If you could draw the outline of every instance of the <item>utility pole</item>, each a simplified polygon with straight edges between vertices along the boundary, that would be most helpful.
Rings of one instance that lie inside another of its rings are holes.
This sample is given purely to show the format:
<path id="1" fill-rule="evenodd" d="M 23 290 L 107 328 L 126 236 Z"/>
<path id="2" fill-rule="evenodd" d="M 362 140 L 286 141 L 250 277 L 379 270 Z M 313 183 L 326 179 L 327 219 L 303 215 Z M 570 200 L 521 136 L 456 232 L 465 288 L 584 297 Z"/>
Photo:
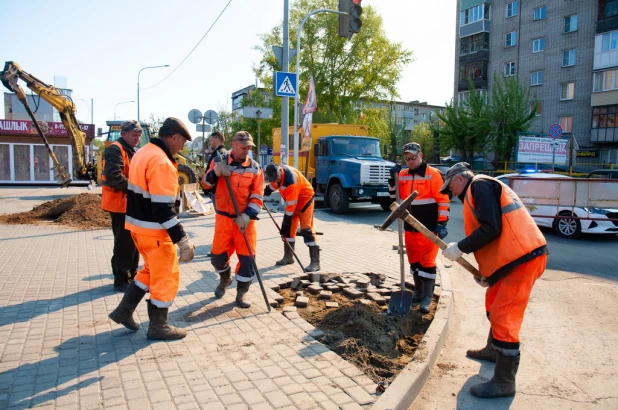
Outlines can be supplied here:
<path id="1" fill-rule="evenodd" d="M 289 97 L 282 97 L 281 120 L 281 142 L 280 153 L 281 165 L 288 165 L 289 141 Z M 282 57 L 282 66 L 281 68 L 283 72 L 288 72 L 289 66 L 289 0 L 284 0 L 283 32 Z"/>

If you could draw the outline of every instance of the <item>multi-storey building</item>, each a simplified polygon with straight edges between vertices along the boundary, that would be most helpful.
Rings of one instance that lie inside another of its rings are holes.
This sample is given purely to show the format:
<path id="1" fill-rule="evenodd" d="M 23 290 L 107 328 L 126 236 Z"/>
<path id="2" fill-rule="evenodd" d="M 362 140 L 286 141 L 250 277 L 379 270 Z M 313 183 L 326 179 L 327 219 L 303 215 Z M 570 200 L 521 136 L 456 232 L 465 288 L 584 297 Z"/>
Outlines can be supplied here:
<path id="1" fill-rule="evenodd" d="M 518 0 L 458 0 L 455 85 L 456 100 L 460 102 L 467 97 L 469 80 L 473 80 L 475 87 L 490 96 L 494 76 L 513 77 L 529 87 L 531 97 L 537 99 L 540 104 L 530 131 L 547 134 L 549 127 L 555 123 L 560 124 L 564 132 L 574 134 L 580 148 L 597 151 L 599 163 L 618 163 L 618 56 L 618 0 Z"/>

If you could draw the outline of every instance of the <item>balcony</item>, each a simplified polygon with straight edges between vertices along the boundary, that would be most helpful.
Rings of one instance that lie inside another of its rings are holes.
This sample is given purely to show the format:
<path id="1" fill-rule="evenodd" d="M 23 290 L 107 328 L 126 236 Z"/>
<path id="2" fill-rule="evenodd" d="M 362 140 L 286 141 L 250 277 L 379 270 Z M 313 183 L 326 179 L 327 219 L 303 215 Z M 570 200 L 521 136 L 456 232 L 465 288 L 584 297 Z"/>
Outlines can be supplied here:
<path id="1" fill-rule="evenodd" d="M 460 54 L 459 59 L 459 63 L 462 64 L 485 60 L 489 60 L 489 50 L 485 49 L 481 49 L 483 50 L 478 50 L 464 54 Z"/>
<path id="2" fill-rule="evenodd" d="M 459 27 L 459 34 L 460 38 L 465 37 L 483 32 L 490 32 L 490 20 L 481 20 Z"/>
<path id="3" fill-rule="evenodd" d="M 597 34 L 615 30 L 618 29 L 618 16 L 614 16 L 612 17 L 606 18 L 599 20 L 597 20 L 596 25 L 596 32 Z"/>
<path id="4" fill-rule="evenodd" d="M 474 86 L 477 90 L 480 89 L 487 89 L 488 87 L 488 79 L 485 77 L 481 77 L 472 80 Z M 458 92 L 464 91 L 468 91 L 469 89 L 469 80 L 467 79 L 465 80 L 460 80 L 458 83 Z"/>

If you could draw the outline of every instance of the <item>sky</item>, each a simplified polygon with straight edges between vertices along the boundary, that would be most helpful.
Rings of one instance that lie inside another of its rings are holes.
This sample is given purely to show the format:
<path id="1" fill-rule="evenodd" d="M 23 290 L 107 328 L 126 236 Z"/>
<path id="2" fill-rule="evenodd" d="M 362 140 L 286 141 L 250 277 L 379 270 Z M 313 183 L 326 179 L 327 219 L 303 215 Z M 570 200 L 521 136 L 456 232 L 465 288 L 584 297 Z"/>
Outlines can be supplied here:
<path id="1" fill-rule="evenodd" d="M 260 43 L 258 36 L 269 31 L 283 20 L 283 0 L 233 0 L 204 39 L 195 47 L 230 0 L 177 0 L 173 2 L 162 0 L 99 1 L 89 0 L 26 0 L 22 1 L 0 0 L 4 41 L 0 42 L 0 62 L 15 61 L 23 70 L 53 86 L 55 77 L 64 77 L 77 107 L 77 119 L 106 129 L 105 121 L 115 119 L 137 119 L 137 76 L 142 68 L 167 64 L 171 67 L 146 69 L 139 74 L 140 97 L 140 119 L 174 117 L 182 119 L 195 136 L 199 135 L 188 119 L 189 110 L 231 110 L 231 93 L 256 82 L 252 67 L 260 61 L 260 54 L 252 48 Z M 413 52 L 414 61 L 402 71 L 398 88 L 402 101 L 424 101 L 436 105 L 443 105 L 453 97 L 456 0 L 363 0 L 362 7 L 373 6 L 383 18 L 383 27 L 388 38 Z"/>

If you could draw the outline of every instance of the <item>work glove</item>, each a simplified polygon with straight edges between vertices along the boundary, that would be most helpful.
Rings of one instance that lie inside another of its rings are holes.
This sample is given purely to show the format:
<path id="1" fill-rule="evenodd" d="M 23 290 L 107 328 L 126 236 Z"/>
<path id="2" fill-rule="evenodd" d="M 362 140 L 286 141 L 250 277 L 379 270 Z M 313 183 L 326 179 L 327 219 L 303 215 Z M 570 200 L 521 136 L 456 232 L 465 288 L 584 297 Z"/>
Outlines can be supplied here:
<path id="1" fill-rule="evenodd" d="M 291 225 L 292 217 L 288 215 L 285 215 L 281 226 L 281 235 L 287 238 L 290 238 L 291 234 Z"/>
<path id="2" fill-rule="evenodd" d="M 458 247 L 457 243 L 456 242 L 452 242 L 448 244 L 448 245 L 442 252 L 443 256 L 452 261 L 456 261 L 457 259 L 463 255 L 463 253 Z"/>
<path id="3" fill-rule="evenodd" d="M 194 258 L 195 254 L 195 246 L 192 242 L 188 235 L 185 235 L 177 244 L 179 251 L 179 262 L 189 262 Z"/>
<path id="4" fill-rule="evenodd" d="M 390 178 L 394 179 L 395 175 L 400 173 L 398 172 L 400 172 L 402 168 L 401 164 L 397 164 L 395 165 L 389 169 Z"/>
<path id="5" fill-rule="evenodd" d="M 245 213 L 242 213 L 241 215 L 234 219 L 235 224 L 237 225 L 241 233 L 244 233 L 250 221 L 250 217 Z"/>
<path id="6" fill-rule="evenodd" d="M 489 287 L 489 283 L 485 277 L 481 277 L 480 279 L 475 275 L 474 274 L 474 279 L 477 284 L 484 288 L 485 288 Z"/>
<path id="7" fill-rule="evenodd" d="M 448 231 L 445 224 L 441 223 L 439 224 L 437 224 L 435 231 L 436 236 L 438 236 L 438 238 L 443 239 L 448 235 Z"/>
<path id="8" fill-rule="evenodd" d="M 264 192 L 264 196 L 270 196 L 273 192 L 272 188 L 269 186 L 271 185 L 267 185 L 265 188 Z"/>
<path id="9" fill-rule="evenodd" d="M 231 174 L 226 162 L 225 164 L 223 161 L 218 161 L 220 162 L 217 162 L 214 168 L 214 170 L 215 174 L 219 177 L 223 176 L 228 178 Z"/>

